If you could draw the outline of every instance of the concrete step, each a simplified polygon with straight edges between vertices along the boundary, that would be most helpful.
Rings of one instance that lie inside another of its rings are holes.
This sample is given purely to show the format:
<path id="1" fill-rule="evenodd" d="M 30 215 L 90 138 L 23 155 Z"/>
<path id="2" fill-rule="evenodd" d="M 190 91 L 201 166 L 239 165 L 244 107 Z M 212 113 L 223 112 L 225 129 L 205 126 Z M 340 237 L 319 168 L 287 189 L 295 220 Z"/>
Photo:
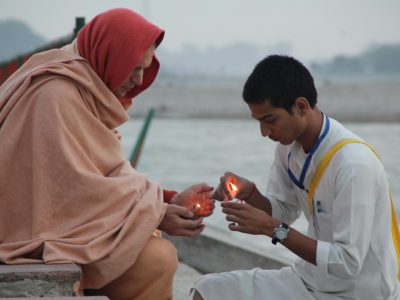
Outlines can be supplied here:
<path id="1" fill-rule="evenodd" d="M 55 265 L 33 264 L 27 264 L 25 265 L 0 265 L 0 299 L 23 299 L 28 296 L 31 299 L 51 299 L 74 300 L 72 299 L 104 300 L 109 299 L 106 297 L 72 297 L 73 293 L 73 283 L 81 279 L 81 269 L 76 264 L 59 264 Z M 188 299 L 189 291 L 193 284 L 201 275 L 198 271 L 183 263 L 179 263 L 178 269 L 175 277 L 173 290 L 174 300 L 184 300 Z"/>
<path id="2" fill-rule="evenodd" d="M 26 264 L 24 265 L 0 265 L 0 297 L 6 298 L 31 297 L 48 297 L 73 296 L 73 284 L 81 278 L 81 268 L 75 264 L 55 264 L 51 265 L 39 264 Z"/>
<path id="3" fill-rule="evenodd" d="M 294 257 L 285 257 L 278 252 L 284 245 L 275 245 L 266 242 L 264 248 L 260 248 L 254 245 L 235 238 L 226 232 L 212 226 L 208 225 L 201 234 L 193 238 L 174 236 L 163 234 L 163 237 L 171 241 L 178 250 L 178 255 L 179 261 L 191 266 L 197 270 L 204 274 L 209 273 L 250 269 L 258 267 L 265 269 L 279 269 L 290 264 L 294 261 Z"/>
<path id="4" fill-rule="evenodd" d="M 184 263 L 180 262 L 174 279 L 173 288 L 173 300 L 188 300 L 190 290 L 194 283 L 201 275 L 201 273 Z"/>
<path id="5" fill-rule="evenodd" d="M 30 297 L 29 296 L 29 300 L 109 300 L 109 298 L 104 296 L 96 296 L 78 297 L 63 297 L 59 296 L 61 297 Z M 0 298 L 1 299 L 14 300 L 23 300 L 23 299 L 27 300 L 28 298 L 24 297 L 19 297 L 17 298 Z"/>

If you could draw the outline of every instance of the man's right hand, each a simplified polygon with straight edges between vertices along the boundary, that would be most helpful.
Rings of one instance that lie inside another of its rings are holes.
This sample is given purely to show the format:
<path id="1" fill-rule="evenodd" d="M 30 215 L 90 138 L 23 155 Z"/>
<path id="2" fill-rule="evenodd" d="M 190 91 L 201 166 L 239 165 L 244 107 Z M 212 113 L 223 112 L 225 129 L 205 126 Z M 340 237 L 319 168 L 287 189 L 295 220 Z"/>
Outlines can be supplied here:
<path id="1" fill-rule="evenodd" d="M 213 199 L 221 201 L 229 201 L 234 198 L 241 199 L 245 199 L 249 197 L 255 187 L 253 182 L 250 181 L 231 172 L 226 172 L 220 179 L 220 183 L 214 192 Z M 231 188 L 229 182 L 233 183 L 238 189 L 238 193 L 233 193 Z"/>
<path id="2" fill-rule="evenodd" d="M 178 205 L 173 204 L 169 204 L 167 207 L 166 212 L 163 219 L 158 228 L 163 231 L 170 235 L 175 236 L 187 236 L 192 237 L 197 235 L 201 233 L 205 226 L 206 225 L 202 224 L 203 218 L 193 219 L 194 215 L 193 212 L 186 208 Z"/>

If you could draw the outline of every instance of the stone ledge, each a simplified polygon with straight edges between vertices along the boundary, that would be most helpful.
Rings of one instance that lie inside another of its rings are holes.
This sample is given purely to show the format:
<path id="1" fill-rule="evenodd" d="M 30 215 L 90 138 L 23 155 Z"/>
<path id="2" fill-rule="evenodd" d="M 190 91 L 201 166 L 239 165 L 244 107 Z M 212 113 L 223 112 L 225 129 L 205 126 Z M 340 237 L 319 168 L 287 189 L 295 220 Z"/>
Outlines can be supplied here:
<path id="1" fill-rule="evenodd" d="M 279 255 L 271 253 L 266 254 L 252 246 L 227 236 L 225 232 L 221 232 L 215 227 L 208 225 L 202 234 L 193 238 L 171 236 L 163 234 L 164 237 L 172 242 L 178 250 L 178 257 L 180 261 L 185 263 L 203 273 L 207 273 L 222 272 L 241 269 L 250 269 L 258 267 L 265 269 L 279 269 L 290 264 L 293 261 L 286 260 Z"/>
<path id="2" fill-rule="evenodd" d="M 26 264 L 24 265 L 0 265 L 0 297 L 12 298 L 19 297 L 73 296 L 73 284 L 81 279 L 81 270 L 79 266 L 75 264 L 55 264 L 51 265 L 39 264 Z"/>
<path id="3" fill-rule="evenodd" d="M 13 281 L 30 278 L 35 279 L 56 278 L 62 280 L 73 280 L 78 281 L 81 277 L 81 270 L 79 266 L 75 264 L 71 263 L 69 264 L 34 264 L 12 265 L 0 265 L 0 282 L 7 281 Z"/>
<path id="4" fill-rule="evenodd" d="M 189 297 L 189 292 L 192 287 L 194 282 L 202 276 L 198 271 L 187 265 L 181 262 L 178 264 L 178 269 L 174 277 L 173 286 L 173 300 L 187 300 Z"/>
<path id="5" fill-rule="evenodd" d="M 109 300 L 109 298 L 105 296 L 85 296 L 83 297 L 29 297 L 29 300 L 58 300 L 56 299 L 65 300 Z M 28 298 L 20 297 L 18 298 L 0 298 L 1 299 L 14 300 L 12 299 L 19 300 L 26 299 Z"/>

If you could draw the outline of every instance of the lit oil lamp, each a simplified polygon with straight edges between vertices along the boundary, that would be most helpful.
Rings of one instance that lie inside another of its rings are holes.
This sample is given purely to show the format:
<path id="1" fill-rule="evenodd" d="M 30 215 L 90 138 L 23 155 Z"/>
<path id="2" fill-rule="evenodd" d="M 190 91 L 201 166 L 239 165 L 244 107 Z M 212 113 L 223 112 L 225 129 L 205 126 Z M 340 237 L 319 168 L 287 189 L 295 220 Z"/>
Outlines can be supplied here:
<path id="1" fill-rule="evenodd" d="M 194 214 L 195 214 L 201 211 L 201 207 L 200 203 L 197 203 L 193 206 L 192 211 Z"/>
<path id="2" fill-rule="evenodd" d="M 206 215 L 206 213 L 203 209 L 200 203 L 197 203 L 193 206 L 192 211 L 194 215 L 194 219 L 196 219 L 202 216 Z"/>

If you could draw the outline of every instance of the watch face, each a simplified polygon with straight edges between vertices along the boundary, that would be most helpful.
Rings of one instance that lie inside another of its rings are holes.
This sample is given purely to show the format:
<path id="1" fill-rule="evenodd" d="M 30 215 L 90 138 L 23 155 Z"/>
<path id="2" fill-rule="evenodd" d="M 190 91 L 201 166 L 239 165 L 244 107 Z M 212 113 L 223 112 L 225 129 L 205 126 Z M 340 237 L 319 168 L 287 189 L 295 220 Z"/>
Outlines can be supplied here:
<path id="1" fill-rule="evenodd" d="M 287 230 L 284 228 L 277 228 L 276 231 L 275 235 L 279 240 L 283 240 L 286 239 L 287 235 Z"/>

